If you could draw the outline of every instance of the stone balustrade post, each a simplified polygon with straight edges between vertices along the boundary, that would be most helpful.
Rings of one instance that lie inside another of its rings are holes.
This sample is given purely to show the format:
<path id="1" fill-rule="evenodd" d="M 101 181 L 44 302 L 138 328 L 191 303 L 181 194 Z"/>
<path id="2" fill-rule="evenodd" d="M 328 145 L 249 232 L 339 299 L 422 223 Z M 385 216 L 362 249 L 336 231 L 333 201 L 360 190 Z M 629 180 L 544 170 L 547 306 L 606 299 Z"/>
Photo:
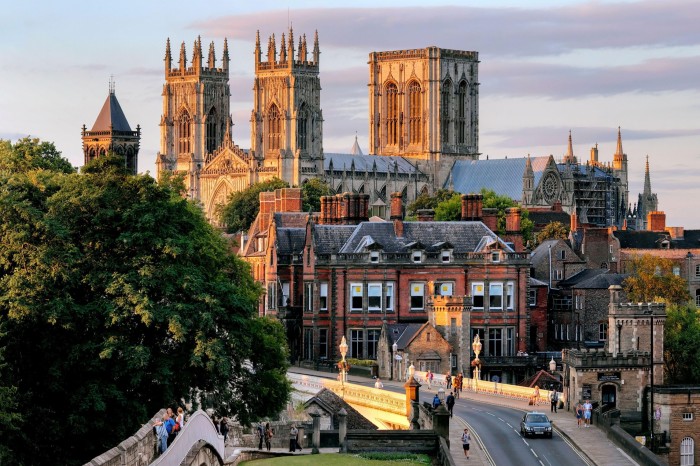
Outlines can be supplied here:
<path id="1" fill-rule="evenodd" d="M 419 420 L 420 416 L 420 406 L 418 401 L 411 401 L 411 410 L 409 418 L 410 430 L 418 430 L 421 428 Z"/>
<path id="2" fill-rule="evenodd" d="M 311 412 L 309 413 L 313 420 L 312 448 L 312 454 L 318 454 L 320 445 L 320 414 L 317 412 Z"/>
<path id="3" fill-rule="evenodd" d="M 437 409 L 434 410 L 432 416 L 433 429 L 438 435 L 443 437 L 446 441 L 448 446 L 450 445 L 449 434 L 449 428 L 450 416 L 449 411 L 445 408 L 444 404 L 440 404 Z"/>
<path id="4" fill-rule="evenodd" d="M 407 418 L 411 419 L 411 408 L 412 402 L 419 402 L 419 389 L 421 385 L 420 383 L 416 381 L 412 374 L 411 374 L 408 379 L 404 386 L 406 394 L 406 414 Z"/>
<path id="5" fill-rule="evenodd" d="M 347 411 L 342 407 L 337 414 L 339 418 L 339 452 L 344 454 L 347 450 L 346 442 L 347 430 Z"/>

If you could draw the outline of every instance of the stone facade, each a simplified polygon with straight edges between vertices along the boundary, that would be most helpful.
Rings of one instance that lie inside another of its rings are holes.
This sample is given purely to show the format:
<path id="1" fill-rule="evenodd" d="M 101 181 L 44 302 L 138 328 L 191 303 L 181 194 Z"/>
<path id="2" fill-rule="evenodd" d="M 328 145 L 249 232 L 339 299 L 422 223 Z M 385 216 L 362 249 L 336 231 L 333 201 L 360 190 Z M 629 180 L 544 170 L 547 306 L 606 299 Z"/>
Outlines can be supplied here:
<path id="1" fill-rule="evenodd" d="M 579 257 L 571 246 L 566 240 L 545 240 L 532 252 L 531 261 L 532 277 L 547 283 L 552 288 L 557 288 L 560 281 L 567 279 L 587 268 L 585 262 Z"/>
<path id="2" fill-rule="evenodd" d="M 677 466 L 687 464 L 695 464 L 700 456 L 700 386 L 665 386 L 656 388 L 654 402 L 655 410 L 660 416 L 656 419 L 654 428 L 657 433 L 666 433 L 666 440 L 669 445 L 668 456 L 668 466 Z"/>

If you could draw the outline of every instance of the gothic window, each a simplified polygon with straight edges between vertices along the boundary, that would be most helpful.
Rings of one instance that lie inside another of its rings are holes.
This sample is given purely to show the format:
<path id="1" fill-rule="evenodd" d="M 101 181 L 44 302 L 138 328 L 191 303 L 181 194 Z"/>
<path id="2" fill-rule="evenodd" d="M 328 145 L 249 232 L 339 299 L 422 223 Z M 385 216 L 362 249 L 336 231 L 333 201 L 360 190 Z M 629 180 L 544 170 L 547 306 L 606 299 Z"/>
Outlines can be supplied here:
<path id="1" fill-rule="evenodd" d="M 307 106 L 304 104 L 302 104 L 298 112 L 297 117 L 297 148 L 303 151 L 307 150 L 307 145 L 308 135 L 307 137 L 308 113 Z"/>
<path id="2" fill-rule="evenodd" d="M 466 144 L 466 128 L 467 94 L 467 83 L 463 81 L 459 83 L 458 97 L 457 134 L 458 138 L 457 142 L 460 144 Z"/>
<path id="3" fill-rule="evenodd" d="M 272 150 L 279 149 L 281 144 L 281 118 L 279 110 L 277 106 L 274 103 L 270 108 L 268 114 L 268 149 Z"/>
<path id="4" fill-rule="evenodd" d="M 409 138 L 410 144 L 420 144 L 422 139 L 421 130 L 421 116 L 422 112 L 421 99 L 422 95 L 420 86 L 418 82 L 413 81 L 408 85 L 409 105 Z"/>
<path id="5" fill-rule="evenodd" d="M 680 444 L 680 466 L 691 466 L 695 464 L 694 453 L 694 439 L 691 437 L 685 437 Z"/>
<path id="6" fill-rule="evenodd" d="M 387 145 L 398 145 L 398 89 L 395 83 L 389 83 L 386 88 L 386 99 L 387 107 L 386 111 L 387 117 Z"/>
<path id="7" fill-rule="evenodd" d="M 217 124 L 216 111 L 213 107 L 209 112 L 207 116 L 206 123 L 206 153 L 209 154 L 213 152 L 216 148 L 217 144 Z"/>
<path id="8" fill-rule="evenodd" d="M 452 113 L 451 105 L 452 82 L 448 79 L 443 84 L 441 95 L 441 121 L 442 143 L 444 144 L 450 142 L 449 133 L 450 117 Z"/>
<path id="9" fill-rule="evenodd" d="M 181 115 L 179 123 L 178 146 L 178 151 L 180 154 L 189 153 L 191 152 L 191 118 L 186 112 Z"/>

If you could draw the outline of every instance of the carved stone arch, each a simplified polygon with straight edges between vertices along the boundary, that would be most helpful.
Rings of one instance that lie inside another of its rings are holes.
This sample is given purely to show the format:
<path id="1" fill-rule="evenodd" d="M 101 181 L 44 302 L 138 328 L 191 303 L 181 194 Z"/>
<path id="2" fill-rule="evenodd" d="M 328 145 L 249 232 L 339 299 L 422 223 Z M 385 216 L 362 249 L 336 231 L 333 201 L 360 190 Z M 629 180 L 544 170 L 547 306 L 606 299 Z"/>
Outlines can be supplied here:
<path id="1" fill-rule="evenodd" d="M 210 197 L 206 212 L 206 216 L 210 219 L 214 220 L 217 205 L 224 205 L 227 201 L 230 194 L 236 191 L 235 187 L 231 181 L 231 180 L 226 177 L 220 177 L 212 193 L 212 196 Z"/>
<path id="2" fill-rule="evenodd" d="M 406 84 L 406 99 L 409 123 L 409 144 L 421 144 L 423 132 L 422 130 L 423 112 L 424 105 L 423 100 L 423 89 L 419 80 L 412 77 Z"/>
<path id="3" fill-rule="evenodd" d="M 429 193 L 428 187 L 429 186 L 425 185 L 421 188 L 420 193 L 420 195 L 426 195 L 426 197 Z"/>

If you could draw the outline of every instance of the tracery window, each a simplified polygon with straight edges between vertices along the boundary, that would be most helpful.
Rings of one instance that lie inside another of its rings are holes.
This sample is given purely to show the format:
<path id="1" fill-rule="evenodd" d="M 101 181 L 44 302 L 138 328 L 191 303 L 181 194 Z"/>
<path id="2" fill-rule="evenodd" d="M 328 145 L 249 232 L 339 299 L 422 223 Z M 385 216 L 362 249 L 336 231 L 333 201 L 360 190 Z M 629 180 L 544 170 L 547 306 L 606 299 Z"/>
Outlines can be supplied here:
<path id="1" fill-rule="evenodd" d="M 459 86 L 458 95 L 458 107 L 457 124 L 458 144 L 466 144 L 466 127 L 467 93 L 467 85 L 465 81 L 461 81 Z"/>
<path id="2" fill-rule="evenodd" d="M 209 154 L 213 152 L 216 148 L 217 144 L 217 124 L 216 111 L 213 107 L 209 112 L 207 116 L 206 123 L 206 153 Z"/>
<path id="3" fill-rule="evenodd" d="M 421 99 L 421 88 L 417 81 L 413 81 L 408 85 L 409 103 L 409 138 L 410 144 L 418 144 L 422 141 L 421 126 L 421 116 L 422 112 Z"/>
<path id="4" fill-rule="evenodd" d="M 451 102 L 452 82 L 448 79 L 443 84 L 441 92 L 441 121 L 442 143 L 449 143 L 449 133 L 450 117 L 452 113 Z"/>
<path id="5" fill-rule="evenodd" d="M 268 149 L 272 150 L 279 149 L 281 144 L 281 118 L 279 110 L 277 106 L 274 103 L 270 108 L 268 114 Z"/>
<path id="6" fill-rule="evenodd" d="M 386 88 L 386 99 L 387 107 L 386 111 L 387 115 L 387 145 L 398 145 L 398 89 L 395 83 L 389 83 Z"/>
<path id="7" fill-rule="evenodd" d="M 180 118 L 179 127 L 178 149 L 180 154 L 185 153 L 191 153 L 191 119 L 188 113 L 183 113 Z"/>
<path id="8" fill-rule="evenodd" d="M 298 112 L 297 119 L 297 148 L 303 151 L 307 149 L 307 140 L 308 112 L 306 104 L 302 104 Z"/>

